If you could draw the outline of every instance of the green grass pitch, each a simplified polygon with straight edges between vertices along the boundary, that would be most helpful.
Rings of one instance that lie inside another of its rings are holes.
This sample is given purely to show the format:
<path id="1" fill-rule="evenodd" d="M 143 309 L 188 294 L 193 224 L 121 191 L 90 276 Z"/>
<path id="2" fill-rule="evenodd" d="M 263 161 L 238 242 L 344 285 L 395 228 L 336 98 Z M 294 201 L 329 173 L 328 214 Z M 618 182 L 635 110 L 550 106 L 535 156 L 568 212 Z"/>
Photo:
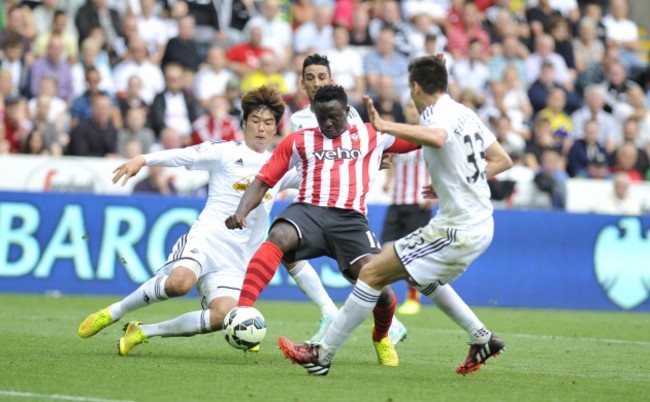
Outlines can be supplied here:
<path id="1" fill-rule="evenodd" d="M 646 401 L 650 393 L 650 314 L 479 308 L 475 309 L 489 328 L 501 334 L 508 344 L 505 353 L 474 374 L 464 377 L 455 374 L 455 368 L 467 354 L 466 335 L 434 307 L 425 307 L 419 315 L 401 317 L 408 329 L 408 339 L 397 346 L 401 366 L 394 368 L 379 367 L 370 339 L 370 318 L 357 330 L 339 352 L 328 377 L 308 377 L 302 367 L 291 365 L 277 348 L 276 339 L 281 334 L 297 341 L 307 339 L 316 328 L 318 312 L 311 304 L 261 301 L 257 306 L 267 319 L 268 331 L 259 354 L 244 353 L 229 347 L 220 333 L 184 338 L 156 338 L 138 347 L 127 357 L 118 357 L 116 343 L 126 320 L 160 321 L 197 308 L 197 301 L 190 299 L 169 301 L 135 312 L 90 339 L 80 339 L 77 334 L 78 323 L 88 314 L 112 302 L 115 298 L 0 295 L 0 401 L 65 400 L 94 402 L 123 401 L 510 401 Z"/>

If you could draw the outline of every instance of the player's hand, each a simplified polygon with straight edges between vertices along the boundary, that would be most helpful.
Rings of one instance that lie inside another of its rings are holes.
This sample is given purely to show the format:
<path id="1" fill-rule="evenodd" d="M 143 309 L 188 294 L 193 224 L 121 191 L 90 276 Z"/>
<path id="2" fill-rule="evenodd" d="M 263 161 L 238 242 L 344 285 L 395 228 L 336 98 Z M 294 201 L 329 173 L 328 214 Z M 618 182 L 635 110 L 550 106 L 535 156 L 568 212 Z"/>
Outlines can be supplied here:
<path id="1" fill-rule="evenodd" d="M 245 217 L 241 215 L 236 213 L 227 218 L 225 222 L 227 228 L 231 230 L 238 229 L 244 229 L 246 226 Z"/>
<path id="2" fill-rule="evenodd" d="M 424 186 L 422 187 L 422 191 L 421 193 L 425 199 L 436 200 L 438 198 L 437 194 L 434 189 L 431 185 L 427 185 L 429 186 Z"/>
<path id="3" fill-rule="evenodd" d="M 141 154 L 117 167 L 113 172 L 114 176 L 112 180 L 113 184 L 116 184 L 122 177 L 123 179 L 121 186 L 123 187 L 129 179 L 137 174 L 140 170 L 146 163 L 145 159 Z"/>
<path id="4" fill-rule="evenodd" d="M 388 153 L 382 154 L 382 158 L 379 169 L 381 170 L 390 169 L 392 168 L 392 154 Z"/>
<path id="5" fill-rule="evenodd" d="M 380 132 L 384 132 L 384 121 L 381 117 L 379 113 L 374 106 L 373 100 L 367 95 L 363 95 L 363 99 L 368 115 L 369 121 L 372 125 L 374 129 Z"/>

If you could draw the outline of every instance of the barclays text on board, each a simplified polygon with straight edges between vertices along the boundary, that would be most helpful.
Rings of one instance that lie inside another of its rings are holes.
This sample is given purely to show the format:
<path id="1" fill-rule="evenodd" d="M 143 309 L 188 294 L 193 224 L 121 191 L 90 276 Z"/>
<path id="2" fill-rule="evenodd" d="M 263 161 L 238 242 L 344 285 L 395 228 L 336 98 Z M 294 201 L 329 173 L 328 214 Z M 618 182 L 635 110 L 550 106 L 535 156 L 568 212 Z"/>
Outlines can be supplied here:
<path id="1" fill-rule="evenodd" d="M 0 193 L 0 292 L 41 293 L 55 291 L 65 294 L 126 294 L 152 275 L 162 264 L 176 239 L 187 230 L 204 205 L 201 199 L 151 196 L 110 196 L 39 193 Z M 650 217 L 624 217 L 544 212 L 495 211 L 495 236 L 491 247 L 453 286 L 471 305 L 492 305 L 514 307 L 592 309 L 650 311 Z M 326 257 L 312 261 L 333 298 L 342 301 L 349 292 L 348 285 L 339 273 L 334 262 Z M 261 297 L 272 299 L 305 299 L 281 269 Z M 386 206 L 370 206 L 369 215 L 372 230 L 380 235 Z M 281 211 L 288 203 L 278 202 L 273 212 Z"/>

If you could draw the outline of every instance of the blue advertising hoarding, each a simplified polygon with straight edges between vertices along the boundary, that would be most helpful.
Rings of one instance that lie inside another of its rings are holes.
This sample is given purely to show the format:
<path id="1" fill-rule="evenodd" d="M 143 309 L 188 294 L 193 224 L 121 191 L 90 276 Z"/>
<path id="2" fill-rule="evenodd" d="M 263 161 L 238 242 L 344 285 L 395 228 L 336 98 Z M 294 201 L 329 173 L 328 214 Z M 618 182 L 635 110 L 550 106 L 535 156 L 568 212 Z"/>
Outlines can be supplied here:
<path id="1" fill-rule="evenodd" d="M 118 295 L 127 294 L 152 275 L 162 264 L 176 239 L 187 230 L 204 205 L 202 199 L 135 195 L 130 197 L 43 193 L 0 193 L 0 292 Z M 495 211 L 495 236 L 491 247 L 453 285 L 469 305 L 546 308 L 650 311 L 650 217 L 625 217 L 554 212 L 512 211 Z M 335 263 L 327 257 L 312 261 L 332 297 L 339 302 L 347 297 L 351 287 L 339 274 Z M 268 299 L 305 300 L 304 295 L 296 288 L 283 269 L 261 296 Z M 380 234 L 386 206 L 370 206 L 368 215 L 372 230 Z M 274 207 L 274 214 L 286 207 L 287 202 L 278 202 Z M 403 295 L 404 283 L 395 286 L 399 295 Z"/>

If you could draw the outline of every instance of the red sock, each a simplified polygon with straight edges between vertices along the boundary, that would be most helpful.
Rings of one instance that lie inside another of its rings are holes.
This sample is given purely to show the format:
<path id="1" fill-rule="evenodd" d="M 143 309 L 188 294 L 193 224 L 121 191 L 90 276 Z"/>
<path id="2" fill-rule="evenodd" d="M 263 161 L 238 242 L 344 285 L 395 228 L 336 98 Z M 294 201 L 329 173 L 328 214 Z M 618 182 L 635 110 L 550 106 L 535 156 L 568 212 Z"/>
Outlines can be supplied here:
<path id="1" fill-rule="evenodd" d="M 396 297 L 395 293 L 391 289 L 391 301 L 389 306 L 385 307 L 381 307 L 378 305 L 373 309 L 374 323 L 374 329 L 372 335 L 373 341 L 378 342 L 382 339 L 388 336 L 388 331 L 391 325 L 395 310 L 396 304 Z"/>
<path id="2" fill-rule="evenodd" d="M 278 268 L 284 253 L 273 243 L 266 241 L 256 251 L 248 265 L 239 299 L 238 306 L 248 306 L 252 307 L 262 291 L 266 287 L 273 277 Z"/>
<path id="3" fill-rule="evenodd" d="M 413 300 L 417 302 L 419 302 L 420 298 L 420 292 L 412 286 L 408 285 L 408 289 L 407 298 L 409 300 Z"/>

